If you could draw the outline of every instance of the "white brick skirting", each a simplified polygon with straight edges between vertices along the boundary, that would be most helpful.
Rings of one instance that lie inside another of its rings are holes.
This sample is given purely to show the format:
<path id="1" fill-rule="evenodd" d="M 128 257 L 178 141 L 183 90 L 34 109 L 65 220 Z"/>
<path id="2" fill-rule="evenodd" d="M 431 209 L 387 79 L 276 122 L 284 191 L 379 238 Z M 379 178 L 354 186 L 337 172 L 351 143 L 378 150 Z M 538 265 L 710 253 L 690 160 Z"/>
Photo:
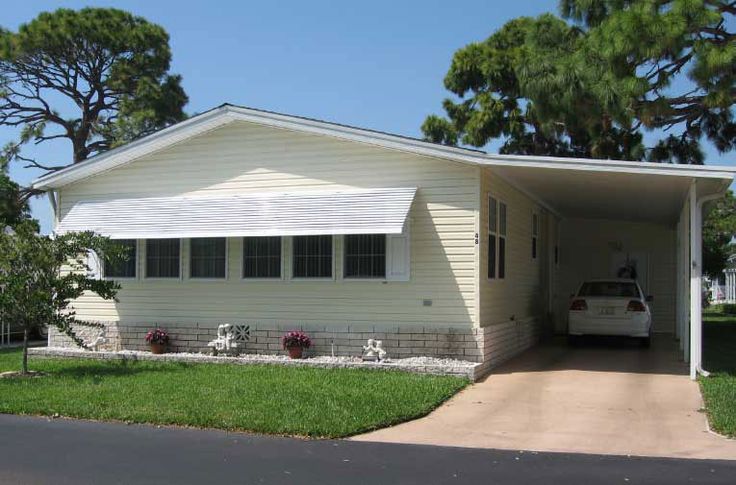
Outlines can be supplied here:
<path id="1" fill-rule="evenodd" d="M 381 340 L 390 357 L 397 358 L 419 356 L 447 358 L 476 362 L 481 362 L 481 351 L 476 338 L 477 330 L 472 328 L 450 327 L 402 326 L 391 327 L 366 325 L 346 326 L 283 325 L 240 322 L 226 322 L 250 325 L 251 338 L 242 348 L 242 353 L 282 354 L 281 338 L 288 330 L 302 330 L 312 339 L 312 346 L 305 354 L 310 356 L 331 355 L 333 350 L 336 356 L 359 356 L 369 337 Z M 215 324 L 202 324 L 182 326 L 171 324 L 159 325 L 168 332 L 171 338 L 169 352 L 208 352 L 207 343 L 215 338 L 217 331 Z M 149 324 L 122 324 L 115 322 L 100 322 L 105 324 L 107 343 L 100 347 L 104 350 L 147 350 L 148 346 L 144 338 L 146 333 L 154 327 Z M 66 336 L 53 329 L 49 333 L 49 346 L 60 348 L 76 347 L 74 343 Z M 99 332 L 96 328 L 80 327 L 76 332 L 87 342 L 92 342 Z"/>
<path id="2" fill-rule="evenodd" d="M 509 321 L 503 323 L 486 326 L 476 330 L 479 346 L 482 352 L 484 367 L 483 371 L 487 372 L 531 347 L 539 341 L 541 334 L 541 322 L 535 318 Z"/>
<path id="3" fill-rule="evenodd" d="M 331 355 L 333 351 L 336 356 L 360 356 L 368 338 L 381 339 L 390 357 L 433 357 L 454 359 L 484 363 L 482 370 L 486 372 L 531 347 L 539 341 L 542 326 L 537 318 L 517 320 L 491 325 L 477 329 L 457 327 L 401 326 L 391 327 L 366 325 L 344 326 L 286 325 L 239 322 L 229 322 L 249 325 L 251 338 L 241 349 L 244 354 L 284 354 L 280 340 L 284 333 L 290 330 L 301 330 L 311 337 L 313 346 L 306 352 L 307 356 Z M 214 324 L 181 325 L 167 324 L 159 326 L 170 334 L 169 352 L 210 353 L 206 343 L 215 338 L 217 330 Z M 100 322 L 105 324 L 107 343 L 101 346 L 101 350 L 149 350 L 144 338 L 146 333 L 154 327 L 149 324 L 122 324 L 115 322 Z M 56 348 L 75 348 L 75 344 L 67 337 L 54 329 L 49 330 L 49 346 Z M 100 330 L 93 327 L 77 327 L 77 334 L 88 342 L 92 342 Z"/>

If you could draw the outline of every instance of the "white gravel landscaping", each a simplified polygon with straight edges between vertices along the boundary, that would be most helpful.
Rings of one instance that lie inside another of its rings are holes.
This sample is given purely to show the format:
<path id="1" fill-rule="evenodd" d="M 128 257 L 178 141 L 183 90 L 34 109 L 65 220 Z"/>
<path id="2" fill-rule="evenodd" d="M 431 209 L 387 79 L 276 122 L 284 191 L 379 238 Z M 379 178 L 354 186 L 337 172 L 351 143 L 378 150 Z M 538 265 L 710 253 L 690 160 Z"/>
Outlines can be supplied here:
<path id="1" fill-rule="evenodd" d="M 266 364 L 308 366 L 327 368 L 364 368 L 378 370 L 398 370 L 410 372 L 440 375 L 450 375 L 466 377 L 474 381 L 479 377 L 482 364 L 466 361 L 428 357 L 412 357 L 396 359 L 388 358 L 380 362 L 364 361 L 357 357 L 341 356 L 317 356 L 291 360 L 287 355 L 243 354 L 236 356 L 215 356 L 197 353 L 169 353 L 156 355 L 149 352 L 127 350 L 119 351 L 88 351 L 83 349 L 44 347 L 29 349 L 29 356 L 52 358 L 82 358 L 102 360 L 137 360 L 175 362 L 232 364 L 242 365 L 255 364 Z"/>

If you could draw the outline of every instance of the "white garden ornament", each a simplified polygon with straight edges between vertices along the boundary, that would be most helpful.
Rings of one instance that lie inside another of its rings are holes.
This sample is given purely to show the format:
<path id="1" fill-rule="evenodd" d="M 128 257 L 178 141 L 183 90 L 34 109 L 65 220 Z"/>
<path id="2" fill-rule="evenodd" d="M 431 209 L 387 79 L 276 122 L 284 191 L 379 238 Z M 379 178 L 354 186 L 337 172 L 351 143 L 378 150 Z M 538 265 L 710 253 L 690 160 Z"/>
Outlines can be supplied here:
<path id="1" fill-rule="evenodd" d="M 94 351 L 99 351 L 101 346 L 107 342 L 106 335 L 106 330 L 103 326 L 100 330 L 97 337 L 88 345 Z"/>
<path id="2" fill-rule="evenodd" d="M 382 347 L 382 340 L 368 339 L 366 346 L 363 346 L 364 353 L 363 354 L 363 360 L 374 360 L 381 361 L 386 357 L 387 353 Z"/>
<path id="3" fill-rule="evenodd" d="M 250 337 L 249 326 L 244 325 L 224 324 L 218 325 L 217 336 L 215 339 L 208 343 L 208 347 L 212 348 L 215 355 L 221 352 L 235 354 L 242 343 L 243 345 Z"/>

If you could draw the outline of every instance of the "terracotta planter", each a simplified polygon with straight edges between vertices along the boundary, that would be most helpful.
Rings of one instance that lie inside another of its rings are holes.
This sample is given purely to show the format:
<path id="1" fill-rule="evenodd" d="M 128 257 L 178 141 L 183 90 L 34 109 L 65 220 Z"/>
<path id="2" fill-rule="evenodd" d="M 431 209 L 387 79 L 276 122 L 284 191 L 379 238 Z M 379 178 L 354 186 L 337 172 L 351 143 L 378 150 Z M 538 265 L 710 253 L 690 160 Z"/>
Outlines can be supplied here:
<path id="1" fill-rule="evenodd" d="M 288 354 L 290 358 L 295 359 L 301 359 L 302 357 L 303 351 L 303 347 L 293 346 L 291 347 L 287 347 Z"/>
<path id="2" fill-rule="evenodd" d="M 152 355 L 153 354 L 161 354 L 165 353 L 166 347 L 166 345 L 161 343 L 150 343 L 150 347 Z"/>

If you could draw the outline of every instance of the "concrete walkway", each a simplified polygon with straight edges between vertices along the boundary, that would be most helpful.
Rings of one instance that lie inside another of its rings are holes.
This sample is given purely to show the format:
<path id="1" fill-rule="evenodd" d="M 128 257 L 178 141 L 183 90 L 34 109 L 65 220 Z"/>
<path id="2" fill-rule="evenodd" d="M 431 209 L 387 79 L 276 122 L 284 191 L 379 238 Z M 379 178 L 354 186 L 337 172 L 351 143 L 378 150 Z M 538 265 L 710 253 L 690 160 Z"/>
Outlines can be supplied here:
<path id="1" fill-rule="evenodd" d="M 361 441 L 424 444 L 465 447 L 690 458 L 736 459 L 736 440 L 729 440 L 709 432 L 698 386 L 688 378 L 686 366 L 680 362 L 675 342 L 668 336 L 656 338 L 650 350 L 619 341 L 587 342 L 580 347 L 570 348 L 563 344 L 541 346 L 531 350 L 495 370 L 489 377 L 465 390 L 426 418 L 352 438 Z"/>

